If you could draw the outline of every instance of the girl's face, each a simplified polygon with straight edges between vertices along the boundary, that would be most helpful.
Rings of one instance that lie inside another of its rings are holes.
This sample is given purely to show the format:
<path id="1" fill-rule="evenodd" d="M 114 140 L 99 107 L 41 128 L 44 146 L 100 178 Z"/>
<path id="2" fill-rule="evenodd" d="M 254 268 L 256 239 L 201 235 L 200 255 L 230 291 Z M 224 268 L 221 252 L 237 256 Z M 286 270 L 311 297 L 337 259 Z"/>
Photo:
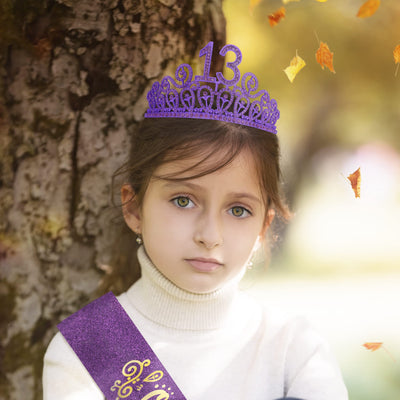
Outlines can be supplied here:
<path id="1" fill-rule="evenodd" d="M 196 293 L 206 293 L 217 289 L 243 272 L 246 265 L 270 222 L 265 217 L 265 208 L 255 166 L 251 156 L 247 151 L 243 151 L 227 166 L 215 172 L 198 178 L 176 181 L 152 178 L 144 196 L 142 207 L 136 206 L 134 200 L 124 206 L 124 214 L 126 222 L 133 231 L 141 234 L 147 255 L 162 274 L 182 289 Z M 185 170 L 194 164 L 192 159 L 163 164 L 155 172 L 154 176 L 162 176 L 171 174 L 175 177 L 185 177 Z M 133 196 L 131 186 L 125 185 L 122 189 L 122 200 L 124 204 Z M 210 158 L 208 162 L 213 163 L 218 154 Z M 196 173 L 195 169 L 189 173 Z"/>

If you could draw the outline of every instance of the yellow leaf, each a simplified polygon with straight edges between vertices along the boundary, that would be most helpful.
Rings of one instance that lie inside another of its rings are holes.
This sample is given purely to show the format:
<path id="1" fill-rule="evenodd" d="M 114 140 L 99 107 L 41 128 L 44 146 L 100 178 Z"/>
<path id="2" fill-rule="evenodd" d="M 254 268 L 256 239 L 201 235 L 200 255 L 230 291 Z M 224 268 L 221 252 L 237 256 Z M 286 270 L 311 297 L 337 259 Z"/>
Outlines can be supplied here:
<path id="1" fill-rule="evenodd" d="M 298 2 L 301 0 L 282 0 L 283 4 L 286 4 L 292 2 Z"/>
<path id="2" fill-rule="evenodd" d="M 296 51 L 296 56 L 291 60 L 290 64 L 287 68 L 283 69 L 291 83 L 292 82 L 293 82 L 295 78 L 298 73 L 306 64 L 304 60 L 299 56 L 298 56 Z"/>
<path id="3" fill-rule="evenodd" d="M 380 0 L 368 0 L 361 6 L 357 14 L 357 17 L 364 18 L 372 16 L 376 12 L 380 5 Z"/>
<path id="4" fill-rule="evenodd" d="M 326 2 L 328 0 L 317 0 L 315 1 L 322 2 Z"/>

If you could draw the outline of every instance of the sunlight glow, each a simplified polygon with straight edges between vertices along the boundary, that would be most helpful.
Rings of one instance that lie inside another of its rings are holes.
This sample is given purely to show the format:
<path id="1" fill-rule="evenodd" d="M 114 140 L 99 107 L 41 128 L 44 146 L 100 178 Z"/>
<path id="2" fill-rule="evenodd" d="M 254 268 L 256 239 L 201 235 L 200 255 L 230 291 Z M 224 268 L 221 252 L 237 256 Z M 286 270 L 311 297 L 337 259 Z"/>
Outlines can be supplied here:
<path id="1" fill-rule="evenodd" d="M 325 265 L 330 264 L 336 268 L 347 267 L 349 263 L 354 263 L 354 267 L 375 266 L 381 268 L 397 266 L 400 261 L 400 248 L 399 243 L 400 223 L 400 157 L 393 149 L 382 144 L 375 143 L 362 146 L 353 154 L 324 153 L 315 159 L 315 167 L 318 168 L 317 177 L 318 182 L 314 182 L 310 188 L 304 190 L 304 194 L 296 207 L 296 215 L 289 235 L 290 249 L 303 258 L 310 258 Z M 356 198 L 346 177 L 359 167 L 361 168 L 361 198 Z"/>

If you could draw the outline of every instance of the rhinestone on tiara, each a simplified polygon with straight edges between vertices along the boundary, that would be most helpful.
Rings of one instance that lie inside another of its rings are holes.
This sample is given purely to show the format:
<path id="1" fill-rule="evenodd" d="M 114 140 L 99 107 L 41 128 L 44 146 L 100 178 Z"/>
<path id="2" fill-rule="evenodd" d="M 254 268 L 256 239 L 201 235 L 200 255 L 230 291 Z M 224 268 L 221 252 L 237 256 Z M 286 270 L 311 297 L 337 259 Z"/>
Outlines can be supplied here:
<path id="1" fill-rule="evenodd" d="M 239 48 L 233 45 L 226 45 L 221 49 L 219 54 L 223 56 L 230 51 L 236 55 L 235 60 L 225 65 L 233 72 L 233 79 L 226 79 L 221 72 L 217 72 L 215 77 L 210 76 L 210 70 L 213 46 L 213 42 L 209 42 L 199 53 L 200 58 L 205 56 L 203 75 L 198 75 L 193 78 L 193 71 L 190 65 L 182 64 L 176 69 L 175 78 L 166 75 L 160 82 L 154 82 L 147 96 L 149 106 L 145 114 L 145 118 L 186 118 L 219 120 L 252 127 L 277 134 L 275 125 L 280 116 L 276 100 L 271 99 L 267 91 L 263 90 L 258 91 L 258 81 L 255 74 L 248 72 L 241 76 L 238 66 L 242 60 L 242 54 Z"/>

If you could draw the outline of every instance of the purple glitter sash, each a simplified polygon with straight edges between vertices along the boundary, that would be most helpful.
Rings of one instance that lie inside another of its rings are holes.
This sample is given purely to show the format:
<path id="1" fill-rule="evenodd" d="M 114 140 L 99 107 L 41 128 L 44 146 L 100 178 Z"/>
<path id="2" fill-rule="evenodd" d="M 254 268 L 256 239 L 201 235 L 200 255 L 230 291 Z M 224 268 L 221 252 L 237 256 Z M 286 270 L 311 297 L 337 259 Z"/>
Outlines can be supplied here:
<path id="1" fill-rule="evenodd" d="M 110 292 L 92 302 L 60 323 L 58 328 L 104 394 L 107 400 L 120 400 L 124 399 L 133 400 L 187 400 L 174 381 L 114 295 Z"/>

